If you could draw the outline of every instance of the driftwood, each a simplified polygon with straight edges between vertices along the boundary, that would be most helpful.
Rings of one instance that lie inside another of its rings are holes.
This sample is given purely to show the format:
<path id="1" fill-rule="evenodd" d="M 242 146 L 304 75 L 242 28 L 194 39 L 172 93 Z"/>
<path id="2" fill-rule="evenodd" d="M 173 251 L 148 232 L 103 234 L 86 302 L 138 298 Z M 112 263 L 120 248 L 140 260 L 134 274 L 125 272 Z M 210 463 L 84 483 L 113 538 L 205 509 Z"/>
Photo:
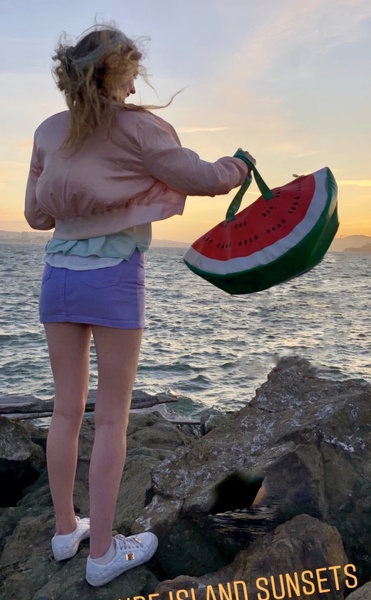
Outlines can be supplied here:
<path id="1" fill-rule="evenodd" d="M 53 413 L 54 400 L 41 400 L 31 396 L 25 396 L 10 395 L 0 397 L 0 415 L 6 416 L 23 414 L 23 418 L 37 418 L 41 416 L 49 416 Z M 135 409 L 139 409 L 151 407 L 164 403 L 177 402 L 177 395 L 167 393 L 152 395 L 140 390 L 134 390 L 132 396 L 132 401 L 131 408 Z M 90 392 L 87 402 L 85 412 L 90 412 L 94 411 L 96 396 L 96 392 Z"/>
<path id="2" fill-rule="evenodd" d="M 24 420 L 51 417 L 53 410 L 54 400 L 40 400 L 31 395 L 27 396 L 7 395 L 9 396 L 0 396 L 0 415 L 15 420 Z M 152 395 L 140 390 L 134 390 L 132 396 L 131 409 L 135 411 L 140 410 L 145 412 L 153 410 L 158 410 L 167 419 L 177 424 L 199 425 L 200 419 L 190 418 L 178 416 L 170 413 L 166 410 L 166 404 L 178 401 L 178 398 L 174 393 L 164 393 Z M 92 391 L 89 395 L 85 411 L 87 413 L 94 411 L 96 396 L 96 392 Z"/>

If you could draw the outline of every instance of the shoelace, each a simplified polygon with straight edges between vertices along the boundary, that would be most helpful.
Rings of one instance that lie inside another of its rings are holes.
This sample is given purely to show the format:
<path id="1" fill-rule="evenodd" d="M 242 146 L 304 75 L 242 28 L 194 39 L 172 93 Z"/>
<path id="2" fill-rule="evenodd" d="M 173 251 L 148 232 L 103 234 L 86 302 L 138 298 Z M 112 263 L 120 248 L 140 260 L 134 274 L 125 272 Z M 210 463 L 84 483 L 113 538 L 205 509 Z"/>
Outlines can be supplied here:
<path id="1" fill-rule="evenodd" d="M 140 539 L 135 537 L 135 536 L 126 537 L 120 534 L 119 534 L 115 536 L 115 540 L 117 541 L 118 547 L 121 550 L 132 550 L 143 547 L 142 543 Z"/>

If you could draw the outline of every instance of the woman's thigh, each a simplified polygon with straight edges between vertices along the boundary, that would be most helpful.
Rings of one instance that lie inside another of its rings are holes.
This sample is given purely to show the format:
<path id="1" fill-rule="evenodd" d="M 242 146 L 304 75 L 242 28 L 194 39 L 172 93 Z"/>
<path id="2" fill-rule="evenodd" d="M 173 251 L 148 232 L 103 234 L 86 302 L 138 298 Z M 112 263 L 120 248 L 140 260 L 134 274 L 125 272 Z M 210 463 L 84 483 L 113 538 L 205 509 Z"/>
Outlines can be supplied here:
<path id="1" fill-rule="evenodd" d="M 72 413 L 81 411 L 85 405 L 88 391 L 91 327 L 85 324 L 69 323 L 45 323 L 44 326 L 47 338 L 50 360 L 55 386 L 55 410 Z"/>
<path id="2" fill-rule="evenodd" d="M 98 372 L 98 389 L 95 415 L 96 421 L 103 420 L 104 422 L 124 419 L 127 420 L 129 412 L 132 392 L 137 372 L 142 334 L 143 329 L 120 329 L 98 326 L 92 326 L 93 335 L 97 358 Z"/>

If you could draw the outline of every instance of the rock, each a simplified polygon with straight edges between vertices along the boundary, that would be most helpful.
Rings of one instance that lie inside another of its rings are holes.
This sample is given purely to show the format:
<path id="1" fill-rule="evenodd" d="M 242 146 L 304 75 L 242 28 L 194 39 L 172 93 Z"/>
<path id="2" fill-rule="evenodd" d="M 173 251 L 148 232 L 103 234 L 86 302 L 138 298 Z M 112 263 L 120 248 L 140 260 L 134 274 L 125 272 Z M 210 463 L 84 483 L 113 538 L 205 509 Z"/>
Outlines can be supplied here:
<path id="1" fill-rule="evenodd" d="M 284 585 L 287 597 L 336 598 L 340 600 L 354 589 L 351 585 L 363 585 L 371 579 L 371 531 L 369 525 L 371 502 L 371 466 L 368 459 L 371 442 L 371 388 L 362 381 L 329 381 L 318 377 L 306 361 L 286 358 L 278 364 L 250 404 L 238 412 L 206 419 L 202 426 L 203 434 L 193 427 L 170 423 L 158 413 L 131 414 L 128 434 L 128 458 L 119 495 L 115 526 L 120 533 L 127 534 L 151 528 L 160 536 L 159 548 L 151 562 L 133 570 L 102 588 L 91 588 L 83 578 L 89 542 L 83 542 L 74 559 L 59 564 L 51 560 L 50 540 L 54 529 L 54 518 L 43 455 L 46 434 L 8 421 L 7 438 L 14 450 L 21 448 L 18 459 L 34 466 L 39 478 L 23 489 L 16 507 L 4 507 L 0 512 L 0 600 L 22 597 L 22 600 L 72 600 L 76 599 L 132 600 L 137 596 L 147 597 L 157 589 L 163 600 L 230 600 L 228 584 L 238 583 L 232 600 L 267 600 L 272 597 L 272 585 Z M 83 515 L 88 513 L 88 466 L 94 434 L 94 419 L 88 415 L 82 427 L 75 492 L 76 511 Z M 262 479 L 265 495 L 261 505 L 247 508 L 256 490 Z M 183 592 L 194 588 L 195 598 Z M 184 590 L 178 597 L 169 593 L 175 590 Z M 314 575 L 303 579 L 304 570 Z"/>
<path id="2" fill-rule="evenodd" d="M 319 600 L 325 597 L 329 600 L 343 600 L 347 582 L 354 587 L 354 572 L 349 568 L 350 577 L 344 575 L 348 563 L 339 534 L 335 528 L 325 524 L 307 515 L 301 515 L 276 528 L 274 533 L 264 536 L 239 553 L 231 564 L 216 572 L 207 574 L 199 578 L 180 576 L 173 580 L 160 583 L 156 590 L 160 595 L 160 600 L 168 600 L 170 590 L 188 590 L 188 599 L 192 597 L 189 590 L 194 589 L 196 600 L 203 600 L 207 598 L 222 598 L 221 589 L 227 592 L 232 589 L 232 597 L 257 599 L 302 597 L 308 595 L 313 600 Z M 213 595 L 209 588 L 215 590 Z M 181 598 L 187 597 L 184 593 Z"/>
<path id="3" fill-rule="evenodd" d="M 279 590 L 282 583 L 288 597 L 308 595 L 314 600 L 321 599 L 325 593 L 327 600 L 339 600 L 344 597 L 345 581 L 354 585 L 354 572 L 350 569 L 351 577 L 345 578 L 345 568 L 349 562 L 345 553 L 340 535 L 337 529 L 307 515 L 300 515 L 277 527 L 273 533 L 266 536 L 261 540 L 256 540 L 248 549 L 241 552 L 235 559 L 235 579 L 249 582 L 249 591 L 257 595 L 259 586 L 272 591 L 275 584 Z M 281 591 L 275 595 L 281 595 Z"/>
<path id="4" fill-rule="evenodd" d="M 371 582 L 369 582 L 364 585 L 353 592 L 347 597 L 347 600 L 371 600 Z"/>
<path id="5" fill-rule="evenodd" d="M 37 479 L 45 466 L 45 454 L 42 448 L 32 442 L 30 434 L 26 427 L 19 423 L 16 423 L 0 416 L 0 507 L 15 505 L 21 496 L 23 488 Z"/>
<path id="6" fill-rule="evenodd" d="M 14 507 L 7 508 L 0 508 L 0 554 L 6 542 L 6 539 L 12 532 L 15 528 L 20 518 L 22 513 L 21 509 Z"/>
<path id="7" fill-rule="evenodd" d="M 142 512 L 145 505 L 149 503 L 153 496 L 152 488 L 151 471 L 155 465 L 159 465 L 164 458 L 172 455 L 178 447 L 189 446 L 192 442 L 192 438 L 181 431 L 174 425 L 155 412 L 142 414 L 137 413 L 130 416 L 127 438 L 127 459 L 119 494 L 115 522 L 115 526 L 119 532 L 128 535 L 135 520 Z M 78 514 L 86 515 L 89 511 L 88 488 L 88 475 L 91 450 L 94 437 L 93 417 L 89 417 L 84 421 L 81 433 L 79 447 L 79 460 L 77 470 L 75 490 L 75 506 Z"/>
<path id="8" fill-rule="evenodd" d="M 133 531 L 138 532 L 147 527 L 162 533 L 164 523 L 167 529 L 172 528 L 174 547 L 184 545 L 181 527 L 176 535 L 177 524 L 185 521 L 203 528 L 214 501 L 213 490 L 219 482 L 237 471 L 246 476 L 263 475 L 266 494 L 264 503 L 277 508 L 276 523 L 284 522 L 303 512 L 337 527 L 342 537 L 349 560 L 356 565 L 361 581 L 367 581 L 371 574 L 371 529 L 368 524 L 371 505 L 371 467 L 368 450 L 371 446 L 371 387 L 362 381 L 332 381 L 318 378 L 306 360 L 284 359 L 274 369 L 249 405 L 234 414 L 215 417 L 211 430 L 188 447 L 179 448 L 174 457 L 169 457 L 153 469 L 152 476 L 154 498 L 134 525 Z M 225 547 L 226 530 L 222 534 L 205 529 L 208 542 Z M 191 565 L 185 563 L 182 574 L 193 575 Z M 235 502 L 231 497 L 231 511 Z"/>
<path id="9" fill-rule="evenodd" d="M 78 555 L 71 560 L 56 564 L 52 557 L 50 541 L 54 531 L 54 516 L 46 469 L 44 469 L 37 481 L 23 489 L 23 496 L 15 507 L 0 509 L 0 600 L 20 597 L 24 600 L 67 600 L 96 598 L 100 600 L 116 600 L 137 595 L 146 595 L 153 591 L 159 582 L 157 575 L 158 567 L 155 559 L 146 565 L 138 568 L 104 587 L 95 589 L 85 582 L 85 568 L 89 542 L 82 542 Z M 151 469 L 166 457 L 173 455 L 177 448 L 192 444 L 192 437 L 156 413 L 132 414 L 128 434 L 128 456 L 118 500 L 115 526 L 120 533 L 129 534 L 132 523 L 142 512 L 144 507 L 152 498 Z M 79 455 L 74 498 L 77 514 L 88 514 L 88 471 L 90 454 L 94 436 L 93 418 L 89 415 L 83 422 L 80 436 Z M 45 445 L 45 435 L 28 424 L 24 426 L 7 420 L 8 439 L 12 439 L 9 430 L 18 435 L 22 434 L 28 441 L 32 450 L 31 436 Z"/>

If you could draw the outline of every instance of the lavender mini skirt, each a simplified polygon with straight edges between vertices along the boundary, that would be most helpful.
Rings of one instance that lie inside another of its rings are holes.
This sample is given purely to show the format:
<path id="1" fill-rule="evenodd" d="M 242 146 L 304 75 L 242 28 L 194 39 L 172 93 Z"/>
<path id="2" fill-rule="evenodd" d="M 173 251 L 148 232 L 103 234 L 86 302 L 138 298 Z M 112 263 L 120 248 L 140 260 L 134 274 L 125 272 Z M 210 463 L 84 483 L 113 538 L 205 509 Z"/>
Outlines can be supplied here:
<path id="1" fill-rule="evenodd" d="M 136 250 L 129 260 L 124 260 L 116 266 L 106 268 L 82 271 L 53 267 L 46 263 L 42 280 L 39 308 L 40 323 L 55 322 L 66 322 L 81 323 L 111 327 L 122 329 L 138 329 L 144 327 L 145 300 L 144 259 L 143 253 Z"/>

